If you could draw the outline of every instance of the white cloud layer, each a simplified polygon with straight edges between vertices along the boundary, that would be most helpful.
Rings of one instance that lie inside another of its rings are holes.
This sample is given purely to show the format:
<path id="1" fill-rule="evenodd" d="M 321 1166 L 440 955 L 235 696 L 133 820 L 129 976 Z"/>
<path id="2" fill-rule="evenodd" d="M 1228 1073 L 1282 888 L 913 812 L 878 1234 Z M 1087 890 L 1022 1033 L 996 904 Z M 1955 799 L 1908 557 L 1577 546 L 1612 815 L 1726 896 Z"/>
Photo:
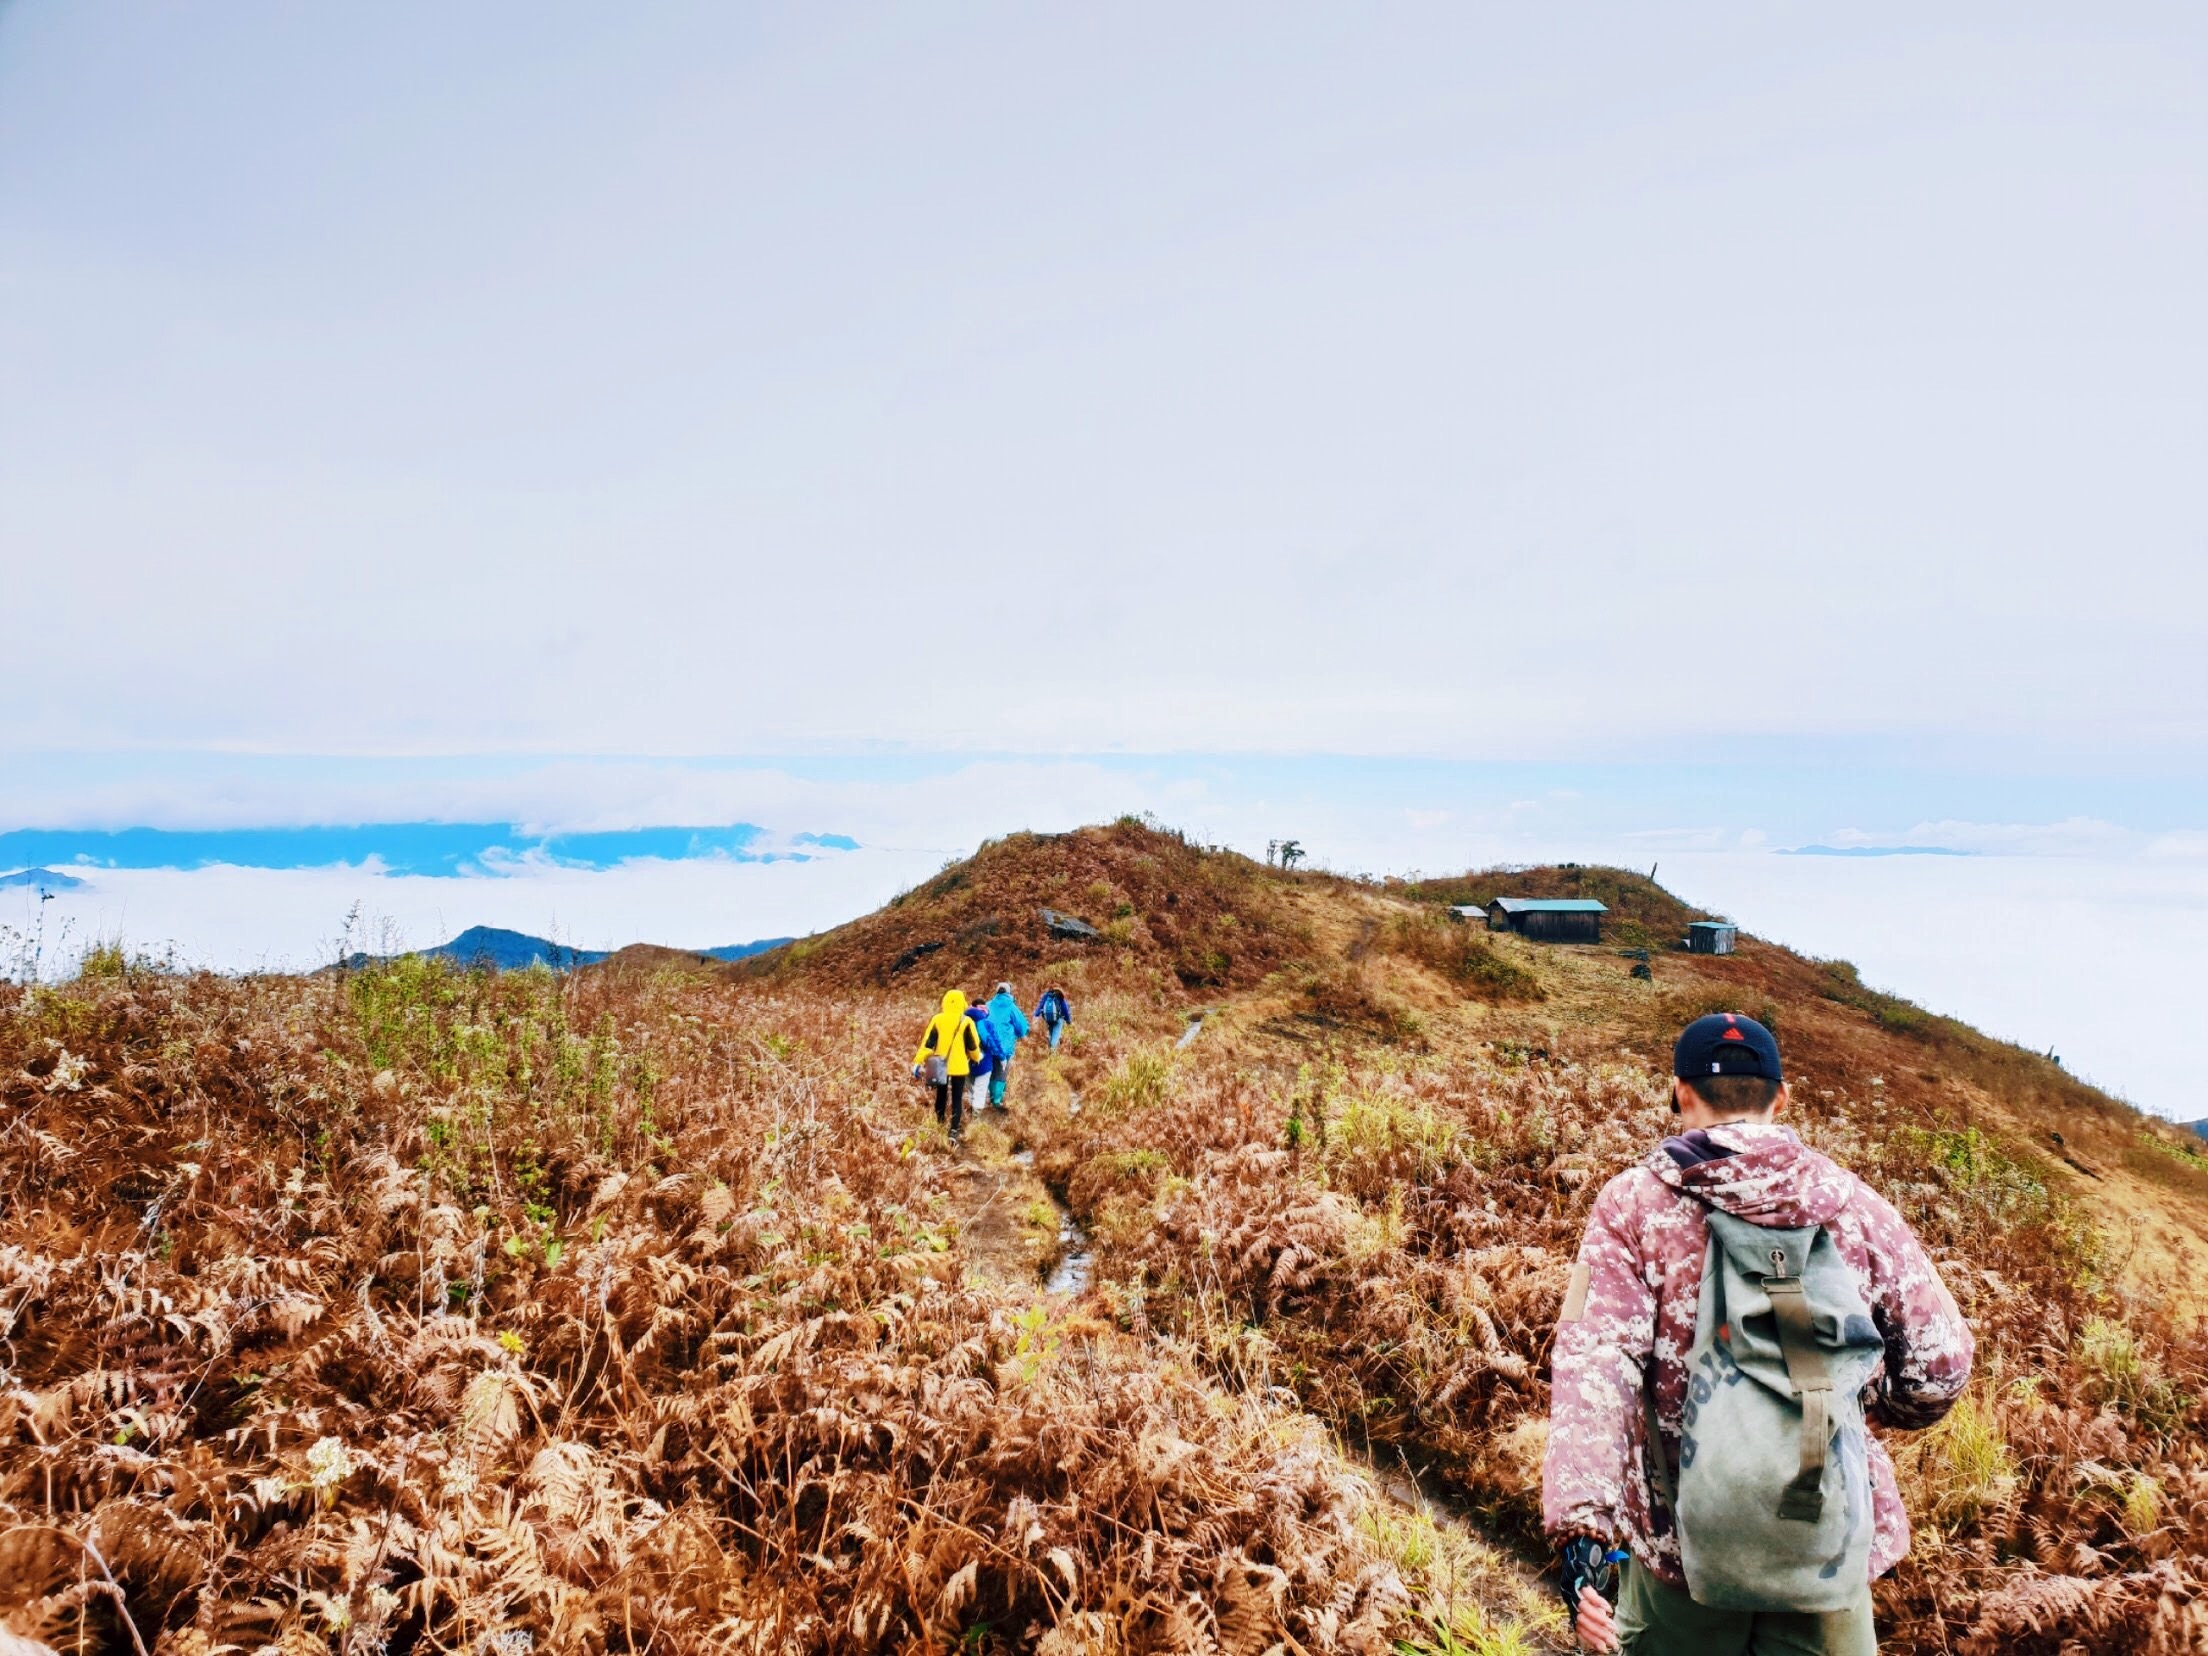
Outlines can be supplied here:
<path id="1" fill-rule="evenodd" d="M 1667 866 L 1666 881 L 1691 901 L 1729 913 L 1752 931 L 1816 954 L 1853 959 L 1869 982 L 2030 1048 L 2059 1053 L 2068 1067 L 2145 1108 L 2183 1120 L 2208 1119 L 2208 1086 L 2199 1063 L 2200 1000 L 2196 940 L 2208 926 L 2208 862 L 2068 853 L 1988 857 L 1843 859 L 1741 855 L 1691 856 Z"/>
<path id="2" fill-rule="evenodd" d="M 1845 859 L 1786 857 L 1757 851 L 1666 849 L 1661 877 L 1690 901 L 1730 913 L 1751 930 L 1818 955 L 1853 958 L 1870 981 L 2032 1048 L 2059 1052 L 2071 1068 L 2148 1108 L 2185 1120 L 2208 1116 L 2198 1062 L 2194 938 L 2208 928 L 2208 857 L 2067 855 Z M 474 924 L 494 924 L 593 949 L 642 940 L 699 948 L 822 929 L 870 909 L 937 870 L 947 855 L 942 846 L 905 845 L 830 855 L 812 863 L 640 862 L 601 872 L 528 865 L 509 875 L 441 879 L 385 876 L 366 869 L 95 871 L 88 886 L 40 908 L 31 892 L 0 892 L 0 941 L 19 956 L 34 926 L 44 924 L 51 962 L 96 939 L 119 937 L 141 950 L 175 944 L 184 961 L 230 969 L 308 968 L 331 958 L 348 909 L 362 906 L 368 946 L 428 946 Z M 1361 825 L 1352 812 L 1313 825 L 1339 865 L 1380 870 L 1413 866 L 1402 851 L 1422 847 L 1429 870 L 1507 859 L 1523 842 L 1451 838 L 1445 848 L 1472 854 L 1445 861 L 1433 837 L 1400 829 L 1401 813 L 1376 808 Z M 1646 846 L 1590 838 L 1572 851 L 1586 860 L 1645 862 Z M 937 830 L 948 838 L 957 812 L 947 808 Z"/>
<path id="3" fill-rule="evenodd" d="M 591 950 L 642 941 L 699 949 L 809 932 L 869 910 L 941 866 L 940 855 L 886 850 L 843 854 L 811 863 L 744 864 L 711 859 L 639 862 L 602 872 L 533 865 L 509 874 L 448 878 L 385 875 L 368 869 L 265 870 L 221 867 L 193 870 L 102 870 L 84 888 L 57 896 L 41 917 L 35 893 L 0 892 L 0 922 L 16 935 L 5 939 L 17 956 L 42 924 L 51 957 L 65 962 L 89 943 L 114 939 L 137 951 L 225 970 L 311 970 L 336 958 L 348 915 L 358 905 L 361 919 L 349 946 L 374 952 L 433 946 L 474 924 L 493 925 Z"/>
<path id="4" fill-rule="evenodd" d="M 2149 834 L 2085 816 L 2046 823 L 1992 823 L 1956 820 L 1922 822 L 1896 835 L 1850 828 L 1834 831 L 1823 842 L 1836 847 L 1900 847 L 1956 850 L 1979 854 L 2029 856 L 2115 856 L 2136 853 L 2150 844 Z"/>

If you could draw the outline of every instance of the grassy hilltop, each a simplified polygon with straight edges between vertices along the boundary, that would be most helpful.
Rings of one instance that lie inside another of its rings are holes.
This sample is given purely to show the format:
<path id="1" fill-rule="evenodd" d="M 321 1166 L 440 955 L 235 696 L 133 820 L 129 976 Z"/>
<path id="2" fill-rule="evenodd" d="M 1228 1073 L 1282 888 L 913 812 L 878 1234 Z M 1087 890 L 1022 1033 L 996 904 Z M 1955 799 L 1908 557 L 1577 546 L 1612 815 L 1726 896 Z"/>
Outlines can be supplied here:
<path id="1" fill-rule="evenodd" d="M 1865 1173 L 1917 1224 L 1981 1335 L 1981 1375 L 1945 1425 L 1896 1444 L 1918 1550 L 1878 1595 L 1892 1650 L 2193 1651 L 2208 1624 L 2208 1351 L 2198 1316 L 2208 1248 L 2208 1149 L 2021 1052 L 1749 935 L 1724 959 L 1668 950 L 1695 912 L 1633 873 L 1562 867 L 1383 885 L 1273 869 L 1126 823 L 995 842 L 869 917 L 736 964 L 644 950 L 571 975 L 469 973 L 415 958 L 314 978 L 169 977 L 96 955 L 72 985 L 0 991 L 0 1622 L 56 1649 L 358 1651 L 570 1651 L 1507 1652 L 1563 1647 L 1531 1574 L 1549 1335 L 1584 1212 L 1602 1181 L 1661 1136 L 1670 1037 L 1702 1010 L 1746 1009 L 1780 1031 L 1804 1135 Z M 1063 981 L 1080 1017 L 1064 1052 L 1024 1051 L 1010 1118 L 989 1117 L 954 1154 L 906 1075 L 922 1019 L 946 987 L 982 990 Z M 1455 923 L 1446 904 L 1508 893 L 1601 896 L 1618 917 L 1603 947 L 1539 946 Z M 1046 1294 L 1064 1203 L 1094 1259 L 1085 1291 Z M 1102 935 L 1054 934 L 1045 907 Z"/>

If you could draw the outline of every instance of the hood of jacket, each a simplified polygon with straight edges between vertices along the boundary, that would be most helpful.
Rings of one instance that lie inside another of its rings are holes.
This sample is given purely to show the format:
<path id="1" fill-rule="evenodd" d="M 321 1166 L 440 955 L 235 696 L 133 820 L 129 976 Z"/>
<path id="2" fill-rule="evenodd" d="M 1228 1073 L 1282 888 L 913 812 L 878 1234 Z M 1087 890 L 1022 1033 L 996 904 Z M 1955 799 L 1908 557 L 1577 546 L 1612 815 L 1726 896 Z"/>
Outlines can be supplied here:
<path id="1" fill-rule="evenodd" d="M 961 990 L 951 989 L 944 994 L 941 1005 L 941 1013 L 955 1016 L 966 1012 L 968 1004 L 965 996 Z"/>
<path id="2" fill-rule="evenodd" d="M 1820 1153 L 1803 1145 L 1792 1129 L 1772 1123 L 1725 1123 L 1707 1129 L 1701 1140 L 1730 1153 L 1684 1165 L 1664 1146 L 1652 1152 L 1645 1165 L 1666 1185 L 1747 1223 L 1774 1228 L 1796 1228 L 1830 1222 L 1846 1205 L 1853 1183 L 1843 1170 Z"/>

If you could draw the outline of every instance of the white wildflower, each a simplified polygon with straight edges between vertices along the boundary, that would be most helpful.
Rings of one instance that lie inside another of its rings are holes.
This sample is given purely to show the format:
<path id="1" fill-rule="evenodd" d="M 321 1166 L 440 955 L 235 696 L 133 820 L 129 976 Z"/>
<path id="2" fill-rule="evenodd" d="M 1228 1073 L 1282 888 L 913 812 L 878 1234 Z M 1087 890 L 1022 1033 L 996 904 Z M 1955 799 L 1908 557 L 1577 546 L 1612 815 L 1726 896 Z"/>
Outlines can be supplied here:
<path id="1" fill-rule="evenodd" d="M 326 1436 L 315 1443 L 308 1451 L 306 1461 L 312 1487 L 326 1497 L 352 1474 L 355 1464 L 350 1451 L 342 1440 L 333 1436 Z"/>

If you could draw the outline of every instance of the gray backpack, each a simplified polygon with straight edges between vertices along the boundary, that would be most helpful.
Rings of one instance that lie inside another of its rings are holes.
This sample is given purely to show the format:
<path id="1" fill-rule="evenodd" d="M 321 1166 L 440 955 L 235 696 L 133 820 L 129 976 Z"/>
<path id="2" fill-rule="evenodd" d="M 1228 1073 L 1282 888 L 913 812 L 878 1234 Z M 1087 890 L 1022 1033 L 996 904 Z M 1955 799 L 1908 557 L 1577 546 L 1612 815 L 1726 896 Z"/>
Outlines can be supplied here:
<path id="1" fill-rule="evenodd" d="M 1664 1489 L 1674 1510 L 1691 1596 L 1706 1607 L 1752 1611 L 1830 1611 L 1847 1607 L 1865 1583 L 1873 1528 L 1864 1419 L 1859 1395 L 1883 1356 L 1883 1343 L 1849 1268 L 1821 1226 L 1773 1230 L 1710 1209 L 1711 1238 L 1691 1350 L 1676 1489 Z"/>

